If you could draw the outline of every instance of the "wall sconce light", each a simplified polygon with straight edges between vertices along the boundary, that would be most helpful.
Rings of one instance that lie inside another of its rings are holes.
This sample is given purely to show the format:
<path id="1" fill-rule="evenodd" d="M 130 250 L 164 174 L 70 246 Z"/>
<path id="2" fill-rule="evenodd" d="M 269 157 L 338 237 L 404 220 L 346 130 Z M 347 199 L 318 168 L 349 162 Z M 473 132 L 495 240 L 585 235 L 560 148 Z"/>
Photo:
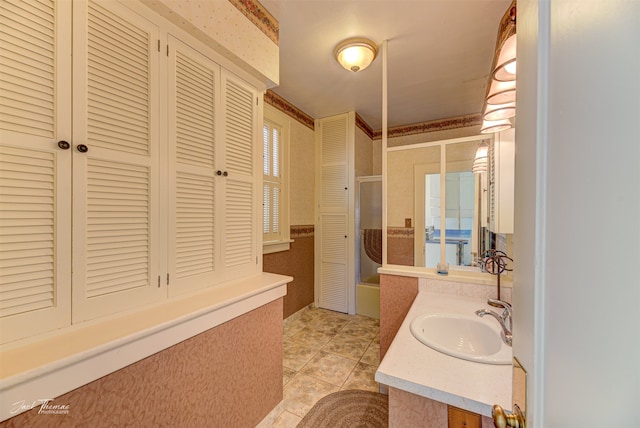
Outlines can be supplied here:
<path id="1" fill-rule="evenodd" d="M 516 49 L 517 45 L 516 36 L 516 0 L 513 0 L 510 7 L 502 18 L 495 51 L 493 65 L 484 104 L 483 115 L 483 121 L 480 133 L 495 133 L 511 128 L 513 124 L 508 119 L 516 116 Z"/>
<path id="2" fill-rule="evenodd" d="M 376 57 L 378 52 L 378 46 L 372 41 L 365 38 L 350 38 L 338 44 L 334 51 L 334 56 L 338 63 L 347 70 L 355 72 L 362 71 L 370 65 Z"/>
<path id="3" fill-rule="evenodd" d="M 496 66 L 493 72 L 493 79 L 502 82 L 516 81 L 516 55 L 517 41 L 516 34 L 513 34 L 505 40 L 501 49 Z"/>
<path id="4" fill-rule="evenodd" d="M 493 105 L 491 104 L 486 104 L 484 113 L 483 118 L 484 120 L 493 121 L 501 120 L 510 118 L 516 116 L 516 105 L 515 101 L 510 103 Z"/>
<path id="5" fill-rule="evenodd" d="M 489 133 L 493 133 L 500 132 L 504 130 L 509 129 L 513 126 L 510 120 L 506 119 L 501 119 L 503 120 L 491 121 L 487 120 L 483 120 L 480 132 L 484 134 Z"/>
<path id="6" fill-rule="evenodd" d="M 488 153 L 489 145 L 487 141 L 483 140 L 479 145 L 476 152 L 474 161 L 472 167 L 472 172 L 477 173 L 486 172 L 488 168 Z"/>
<path id="7" fill-rule="evenodd" d="M 492 79 L 490 83 L 490 88 L 486 98 L 486 102 L 493 105 L 510 103 L 516 101 L 516 80 L 505 82 Z"/>

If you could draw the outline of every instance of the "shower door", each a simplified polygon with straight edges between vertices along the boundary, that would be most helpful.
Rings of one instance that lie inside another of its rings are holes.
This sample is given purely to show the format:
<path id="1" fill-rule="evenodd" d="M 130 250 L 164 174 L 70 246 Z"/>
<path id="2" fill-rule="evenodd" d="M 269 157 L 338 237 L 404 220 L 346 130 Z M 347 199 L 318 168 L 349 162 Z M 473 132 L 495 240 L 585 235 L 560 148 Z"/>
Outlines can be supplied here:
<path id="1" fill-rule="evenodd" d="M 359 231 L 359 241 L 356 260 L 358 277 L 357 282 L 364 284 L 379 284 L 379 275 L 376 270 L 382 265 L 382 176 L 357 177 L 358 183 L 356 209 L 356 226 Z"/>

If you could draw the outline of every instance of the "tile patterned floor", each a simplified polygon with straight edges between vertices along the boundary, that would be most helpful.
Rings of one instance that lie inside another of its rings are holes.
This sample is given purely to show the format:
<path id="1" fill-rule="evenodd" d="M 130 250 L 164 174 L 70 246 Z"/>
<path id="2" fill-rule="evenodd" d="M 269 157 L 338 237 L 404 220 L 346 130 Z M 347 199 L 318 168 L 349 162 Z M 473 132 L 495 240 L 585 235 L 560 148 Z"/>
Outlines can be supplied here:
<path id="1" fill-rule="evenodd" d="M 283 342 L 284 392 L 283 411 L 275 421 L 273 427 L 295 427 L 298 423 L 317 401 L 330 393 L 345 389 L 356 389 L 378 391 L 380 386 L 373 380 L 379 361 L 380 345 L 378 320 L 358 315 L 349 315 L 312 307 L 308 307 L 287 318 L 284 322 Z"/>

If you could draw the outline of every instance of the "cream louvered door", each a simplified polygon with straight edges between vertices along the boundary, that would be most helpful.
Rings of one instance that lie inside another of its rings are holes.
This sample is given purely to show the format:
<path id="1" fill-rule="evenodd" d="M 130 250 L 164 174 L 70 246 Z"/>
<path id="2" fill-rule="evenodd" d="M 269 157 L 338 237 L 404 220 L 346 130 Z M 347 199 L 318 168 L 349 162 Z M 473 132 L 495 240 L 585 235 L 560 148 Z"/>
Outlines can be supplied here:
<path id="1" fill-rule="evenodd" d="M 218 125 L 215 118 L 219 111 L 220 95 L 220 67 L 176 38 L 169 37 L 169 119 L 169 156 L 171 160 L 170 177 L 170 213 L 169 271 L 173 278 L 170 282 L 169 291 L 170 295 L 214 285 L 218 268 L 217 227 L 216 201 L 217 185 L 222 177 L 216 176 L 217 142 Z"/>
<path id="2" fill-rule="evenodd" d="M 224 280 L 258 273 L 257 237 L 262 228 L 257 229 L 258 207 L 262 193 L 257 193 L 257 184 L 261 182 L 261 172 L 257 158 L 260 136 L 257 124 L 258 99 L 256 89 L 223 70 L 221 83 L 222 97 L 222 135 L 224 151 L 217 160 L 218 169 L 222 175 L 217 177 L 221 190 L 220 194 L 222 201 L 220 205 L 221 223 L 221 262 Z"/>
<path id="3" fill-rule="evenodd" d="M 159 192 L 158 95 L 159 91 L 158 28 L 152 23 L 116 2 L 74 2 L 74 68 L 73 227 L 73 321 L 78 322 L 150 303 L 166 295 L 165 280 L 160 280 L 158 252 L 164 238 L 159 235 Z"/>
<path id="4" fill-rule="evenodd" d="M 0 320 L 1 343 L 60 328 L 70 323 L 70 246 L 71 202 L 68 190 L 71 180 L 71 151 L 58 147 L 58 141 L 71 142 L 71 8 L 68 2 L 1 0 L 0 5 Z"/>
<path id="5" fill-rule="evenodd" d="M 316 226 L 316 269 L 317 303 L 319 307 L 348 313 L 350 300 L 349 291 L 349 282 L 352 277 L 353 265 L 353 250 L 349 251 L 353 242 L 353 233 L 349 208 L 352 203 L 353 172 L 350 166 L 352 157 L 353 139 L 350 135 L 349 113 L 317 121 L 319 137 L 316 143 L 317 147 L 316 153 L 318 166 L 318 216 Z"/>

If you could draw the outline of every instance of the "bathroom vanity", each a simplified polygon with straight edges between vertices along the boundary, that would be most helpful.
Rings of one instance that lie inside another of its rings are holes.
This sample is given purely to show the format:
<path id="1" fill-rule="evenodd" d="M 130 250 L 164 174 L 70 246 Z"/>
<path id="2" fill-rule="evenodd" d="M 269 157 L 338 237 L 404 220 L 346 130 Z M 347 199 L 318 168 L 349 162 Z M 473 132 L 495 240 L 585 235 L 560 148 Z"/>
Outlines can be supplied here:
<path id="1" fill-rule="evenodd" d="M 410 331 L 411 322 L 417 317 L 429 313 L 466 316 L 473 315 L 476 310 L 488 307 L 485 299 L 428 291 L 424 284 L 420 284 L 418 293 L 404 320 L 376 372 L 376 381 L 389 387 L 389 425 L 399 427 L 406 426 L 443 427 L 454 418 L 475 420 L 465 426 L 493 427 L 491 416 L 492 406 L 497 403 L 505 409 L 511 409 L 512 364 L 489 364 L 467 360 L 445 354 L 422 343 Z M 486 320 L 494 323 L 495 331 L 500 332 L 500 326 L 496 320 Z"/>

